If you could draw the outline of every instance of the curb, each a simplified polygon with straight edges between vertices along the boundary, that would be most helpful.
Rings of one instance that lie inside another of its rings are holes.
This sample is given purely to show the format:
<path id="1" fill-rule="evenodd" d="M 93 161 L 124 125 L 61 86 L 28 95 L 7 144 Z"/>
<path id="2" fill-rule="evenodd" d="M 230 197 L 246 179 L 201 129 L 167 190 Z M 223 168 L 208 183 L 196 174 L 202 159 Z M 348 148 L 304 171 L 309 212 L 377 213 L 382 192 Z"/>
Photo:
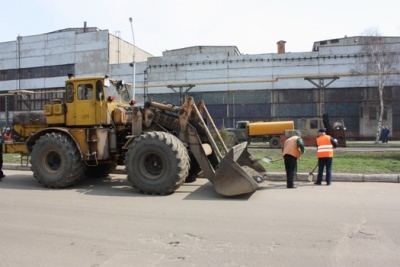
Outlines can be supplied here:
<path id="1" fill-rule="evenodd" d="M 365 174 L 343 173 L 332 173 L 332 181 L 343 182 L 375 182 L 396 183 L 400 183 L 400 174 Z M 286 174 L 282 172 L 268 172 L 266 181 L 286 181 Z M 11 170 L 30 171 L 30 165 L 23 166 L 18 164 L 3 164 L 3 170 Z M 297 177 L 297 181 L 308 181 L 308 173 L 298 173 Z M 117 166 L 116 170 L 111 173 L 115 174 L 126 174 L 125 167 L 123 166 Z M 316 181 L 317 174 L 314 174 L 313 180 Z"/>
<path id="2" fill-rule="evenodd" d="M 339 182 L 377 182 L 396 183 L 400 183 L 400 174 L 365 174 L 343 173 L 332 173 L 332 180 Z M 272 172 L 267 174 L 267 180 L 274 181 L 286 181 L 286 174 L 284 173 Z M 297 181 L 308 181 L 308 173 L 297 173 Z M 313 181 L 316 181 L 317 177 L 317 174 L 314 174 Z M 324 177 L 325 179 L 325 174 Z"/>

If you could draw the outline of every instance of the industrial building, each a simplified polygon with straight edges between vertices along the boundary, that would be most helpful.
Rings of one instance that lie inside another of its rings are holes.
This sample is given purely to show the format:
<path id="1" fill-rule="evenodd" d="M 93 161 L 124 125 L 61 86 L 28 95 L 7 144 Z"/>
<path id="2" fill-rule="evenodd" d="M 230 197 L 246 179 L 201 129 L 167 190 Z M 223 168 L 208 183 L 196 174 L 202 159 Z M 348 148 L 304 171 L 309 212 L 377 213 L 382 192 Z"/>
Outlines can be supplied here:
<path id="1" fill-rule="evenodd" d="M 10 95 L 0 97 L 0 124 L 10 125 L 13 111 L 24 109 L 39 109 L 53 98 L 62 98 L 62 94 L 56 91 L 62 88 L 68 73 L 73 73 L 77 76 L 100 75 L 108 74 L 115 79 L 122 79 L 130 83 L 135 79 L 135 100 L 141 105 L 148 100 L 178 104 L 188 95 L 193 96 L 195 100 L 204 100 L 218 127 L 233 127 L 236 121 L 243 120 L 258 121 L 295 120 L 302 118 L 320 116 L 324 113 L 328 113 L 332 121 L 344 119 L 346 129 L 346 135 L 351 138 L 360 139 L 375 138 L 378 112 L 377 92 L 374 74 L 356 72 L 360 64 L 359 59 L 365 56 L 362 49 L 365 44 L 365 36 L 349 37 L 313 42 L 311 51 L 293 53 L 285 51 L 285 41 L 277 41 L 277 53 L 243 55 L 236 46 L 196 46 L 166 51 L 158 58 L 104 30 L 84 27 L 67 29 L 33 36 L 19 36 L 15 41 L 0 43 L 0 91 Z M 399 73 L 400 65 L 396 65 L 390 74 L 384 91 L 385 109 L 383 125 L 388 125 L 391 130 L 391 138 L 400 138 L 400 112 Z M 399 58 L 400 37 L 382 37 L 385 43 L 389 44 L 393 57 Z M 36 94 L 24 94 L 25 90 L 36 90 Z M 135 68 L 132 67 L 135 54 Z"/>

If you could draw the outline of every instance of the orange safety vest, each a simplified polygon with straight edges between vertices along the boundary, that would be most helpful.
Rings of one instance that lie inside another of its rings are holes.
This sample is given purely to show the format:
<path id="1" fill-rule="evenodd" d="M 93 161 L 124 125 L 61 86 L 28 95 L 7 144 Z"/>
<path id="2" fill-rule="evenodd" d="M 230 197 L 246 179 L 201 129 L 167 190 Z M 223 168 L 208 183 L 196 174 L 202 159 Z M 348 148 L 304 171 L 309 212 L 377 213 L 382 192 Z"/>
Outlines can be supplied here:
<path id="1" fill-rule="evenodd" d="M 328 135 L 324 135 L 322 136 L 321 136 L 316 139 L 318 148 L 317 152 L 317 156 L 318 158 L 322 158 L 333 157 L 334 152 L 333 151 L 333 146 L 331 142 L 331 137 Z"/>
<path id="2" fill-rule="evenodd" d="M 295 136 L 297 135 L 291 137 L 285 141 L 284 146 L 282 153 L 282 157 L 283 156 L 286 154 L 292 155 L 293 156 L 297 158 L 300 158 L 301 154 L 300 148 L 298 146 L 297 141 L 299 137 L 299 136 Z"/>
<path id="3" fill-rule="evenodd" d="M 11 133 L 7 134 L 8 133 L 4 133 L 3 137 L 7 140 L 11 140 L 12 138 L 12 137 Z"/>

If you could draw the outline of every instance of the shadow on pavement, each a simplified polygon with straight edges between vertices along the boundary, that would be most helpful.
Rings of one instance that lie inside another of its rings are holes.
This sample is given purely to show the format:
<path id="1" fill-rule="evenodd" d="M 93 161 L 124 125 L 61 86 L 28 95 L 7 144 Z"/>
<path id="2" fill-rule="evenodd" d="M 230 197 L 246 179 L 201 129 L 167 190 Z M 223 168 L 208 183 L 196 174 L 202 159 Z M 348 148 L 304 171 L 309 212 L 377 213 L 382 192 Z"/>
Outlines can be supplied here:
<path id="1" fill-rule="evenodd" d="M 66 188 L 48 188 L 41 185 L 32 175 L 18 174 L 13 175 L 7 175 L 0 183 L 0 189 L 31 190 L 54 191 L 64 191 L 75 192 L 79 194 L 102 196 L 121 197 L 153 197 L 167 197 L 171 195 L 157 195 L 143 194 L 131 186 L 131 185 L 126 179 L 126 175 L 113 175 L 103 178 L 85 178 L 74 185 Z M 180 188 L 175 191 L 174 195 L 185 194 L 189 194 L 182 199 L 184 200 L 236 200 L 241 201 L 248 200 L 252 194 L 247 194 L 234 197 L 225 197 L 217 194 L 212 184 L 204 179 L 199 179 L 195 183 L 184 183 Z"/>

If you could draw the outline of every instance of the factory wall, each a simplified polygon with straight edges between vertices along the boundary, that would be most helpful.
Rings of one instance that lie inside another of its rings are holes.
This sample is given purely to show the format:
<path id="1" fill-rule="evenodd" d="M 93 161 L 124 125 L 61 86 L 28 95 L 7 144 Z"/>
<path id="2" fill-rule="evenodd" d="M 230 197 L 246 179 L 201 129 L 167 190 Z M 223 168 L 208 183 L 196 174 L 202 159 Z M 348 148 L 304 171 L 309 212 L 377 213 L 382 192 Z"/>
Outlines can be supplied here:
<path id="1" fill-rule="evenodd" d="M 353 42 L 349 42 L 344 45 L 320 46 L 312 52 L 286 53 L 272 53 L 249 55 L 241 55 L 236 47 L 221 47 L 201 46 L 165 51 L 161 57 L 155 57 L 104 30 L 87 31 L 65 30 L 39 35 L 18 37 L 16 41 L 0 43 L 0 91 L 43 89 L 58 89 L 63 87 L 67 73 L 74 73 L 78 76 L 101 75 L 108 74 L 114 78 L 132 82 L 135 75 L 135 99 L 141 104 L 148 100 L 164 102 L 179 103 L 187 95 L 193 96 L 196 100 L 203 99 L 219 127 L 233 127 L 236 121 L 245 119 L 254 121 L 287 120 L 320 115 L 322 111 L 329 113 L 331 120 L 344 119 L 349 136 L 370 136 L 370 131 L 360 124 L 366 124 L 367 117 L 361 116 L 361 112 L 368 104 L 364 101 L 374 96 L 374 84 L 370 76 L 355 77 L 351 74 L 357 63 L 356 56 L 361 53 L 360 46 Z M 385 97 L 389 100 L 388 107 L 390 117 L 387 122 L 392 129 L 392 135 L 400 135 L 400 113 L 399 78 L 397 73 L 396 79 L 391 80 L 387 86 L 388 92 Z M 13 100 L 0 101 L 0 111 L 6 110 L 6 106 L 11 107 L 11 111 L 25 108 L 21 103 Z M 39 94 L 34 96 L 36 100 L 35 108 L 59 95 Z M 135 52 L 135 74 L 131 65 L 133 58 Z M 393 42 L 397 47 L 400 52 L 400 43 Z M 319 89 L 315 84 L 322 86 L 324 90 Z"/>
<path id="2" fill-rule="evenodd" d="M 320 47 L 318 51 L 310 52 L 275 54 L 243 55 L 232 55 L 228 52 L 192 54 L 186 54 L 183 48 L 181 54 L 177 51 L 171 55 L 167 56 L 149 58 L 147 64 L 139 65 L 136 72 L 136 97 L 140 103 L 143 98 L 144 91 L 148 93 L 146 99 L 162 102 L 178 103 L 187 95 L 193 96 L 195 100 L 203 99 L 219 127 L 233 127 L 238 120 L 264 121 L 277 120 L 296 120 L 302 117 L 312 117 L 321 115 L 320 107 L 322 92 L 324 97 L 323 111 L 329 114 L 332 121 L 344 119 L 349 137 L 372 137 L 376 127 L 372 124 L 367 128 L 359 126 L 366 121 L 359 115 L 365 99 L 374 98 L 377 91 L 370 76 L 356 77 L 351 74 L 357 64 L 356 56 L 360 54 L 360 46 L 354 45 L 342 46 Z M 392 108 L 399 104 L 400 99 L 397 93 L 400 80 L 397 73 L 397 78 L 390 80 L 387 86 L 386 100 L 393 99 L 388 106 L 391 111 L 389 118 L 383 122 L 391 127 L 393 135 L 397 136 L 400 129 L 399 121 L 400 113 L 397 108 Z M 120 65 L 117 72 L 128 82 L 132 80 L 132 68 Z M 323 87 L 328 86 L 322 91 L 310 82 L 306 77 Z M 315 78 L 322 75 L 324 79 Z M 340 78 L 334 80 L 335 75 Z"/>

